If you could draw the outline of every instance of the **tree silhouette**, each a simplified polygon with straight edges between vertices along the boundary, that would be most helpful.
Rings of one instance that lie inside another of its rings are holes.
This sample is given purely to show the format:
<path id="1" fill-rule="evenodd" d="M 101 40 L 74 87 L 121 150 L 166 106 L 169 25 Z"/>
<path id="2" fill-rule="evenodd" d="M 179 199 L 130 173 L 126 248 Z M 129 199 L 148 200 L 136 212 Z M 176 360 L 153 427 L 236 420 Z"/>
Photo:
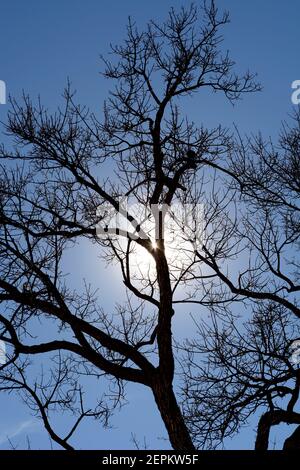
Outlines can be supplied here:
<path id="1" fill-rule="evenodd" d="M 266 304 L 258 304 L 251 319 L 240 323 L 233 314 L 226 314 L 221 322 L 219 318 L 215 318 L 211 325 L 201 320 L 197 326 L 199 337 L 186 343 L 184 348 L 190 359 L 184 363 L 184 373 L 185 385 L 183 389 L 185 417 L 194 441 L 199 448 L 215 448 L 227 437 L 232 436 L 248 423 L 250 417 L 258 420 L 255 450 L 268 450 L 271 427 L 282 423 L 298 425 L 295 431 L 284 443 L 284 448 L 299 448 L 298 428 L 300 423 L 299 402 L 299 367 L 291 347 L 296 339 L 299 347 L 299 324 L 292 314 L 281 306 L 270 302 Z"/>
<path id="2" fill-rule="evenodd" d="M 259 416 L 255 448 L 268 449 L 270 429 L 279 423 L 299 424 L 298 400 L 300 375 L 298 361 L 294 363 L 291 345 L 300 338 L 297 322 L 300 313 L 297 295 L 299 291 L 299 134 L 300 116 L 298 110 L 292 117 L 292 124 L 284 124 L 277 142 L 265 141 L 262 136 L 242 139 L 239 135 L 224 161 L 217 163 L 218 171 L 225 172 L 229 187 L 237 192 L 235 199 L 235 216 L 227 252 L 219 253 L 203 246 L 198 256 L 217 277 L 219 284 L 202 286 L 211 298 L 212 323 L 204 325 L 199 323 L 200 340 L 187 343 L 184 348 L 189 355 L 190 361 L 186 364 L 184 395 L 187 401 L 185 409 L 186 418 L 195 442 L 204 447 L 215 447 L 226 437 L 235 432 L 253 416 Z M 284 448 L 299 448 L 299 427 L 284 442 Z M 247 309 L 255 312 L 253 318 L 248 319 L 243 330 Z M 198 365 L 195 359 L 200 357 L 202 361 Z M 238 256 L 238 266 L 233 260 Z M 238 308 L 234 307 L 233 302 L 238 302 Z M 241 303 L 246 309 L 241 311 Z"/>
<path id="3" fill-rule="evenodd" d="M 12 100 L 6 129 L 14 145 L 10 148 L 1 147 L 0 208 L 0 252 L 1 260 L 0 299 L 2 304 L 0 337 L 10 349 L 7 363 L 1 367 L 1 390 L 19 392 L 33 411 L 40 415 L 51 438 L 65 448 L 71 448 L 70 440 L 83 418 L 94 417 L 106 424 L 110 414 L 122 399 L 126 382 L 140 383 L 151 390 L 174 449 L 191 451 L 199 441 L 183 414 L 174 391 L 175 345 L 172 336 L 172 321 L 178 305 L 207 307 L 214 315 L 227 314 L 236 306 L 256 308 L 261 303 L 272 303 L 299 316 L 300 312 L 294 297 L 297 290 L 297 263 L 290 248 L 298 242 L 297 198 L 299 186 L 297 167 L 297 133 L 286 128 L 281 140 L 282 156 L 261 138 L 246 142 L 219 126 L 212 129 L 194 125 L 181 109 L 181 99 L 206 89 L 221 93 L 232 102 L 261 88 L 250 73 L 240 76 L 234 74 L 234 63 L 227 53 L 222 55 L 220 30 L 228 21 L 228 14 L 219 15 L 213 1 L 199 10 L 194 6 L 171 12 L 163 25 L 151 21 L 142 33 L 130 19 L 125 43 L 112 47 L 114 61 L 105 61 L 105 77 L 115 85 L 105 105 L 102 120 L 77 104 L 70 87 L 66 88 L 64 106 L 52 115 L 40 103 L 36 105 L 25 95 L 22 104 Z M 113 313 L 105 311 L 91 287 L 86 284 L 80 293 L 70 287 L 63 266 L 64 253 L 83 237 L 96 247 L 104 262 L 118 262 L 126 291 L 126 301 Z M 85 407 L 82 376 L 108 378 L 117 388 L 112 400 L 102 396 L 94 407 Z M 65 437 L 59 437 L 51 423 L 52 413 L 59 409 L 76 414 L 75 421 Z M 37 376 L 31 372 L 33 359 L 42 356 L 53 362 Z"/>

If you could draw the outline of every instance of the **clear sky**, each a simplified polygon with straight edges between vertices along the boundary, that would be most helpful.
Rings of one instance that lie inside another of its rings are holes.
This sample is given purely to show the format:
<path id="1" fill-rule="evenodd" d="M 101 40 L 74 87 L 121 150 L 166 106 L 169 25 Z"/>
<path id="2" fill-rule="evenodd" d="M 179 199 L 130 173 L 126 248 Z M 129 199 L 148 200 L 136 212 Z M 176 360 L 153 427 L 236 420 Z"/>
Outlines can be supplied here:
<path id="1" fill-rule="evenodd" d="M 110 85 L 100 75 L 102 65 L 99 56 L 108 52 L 109 44 L 121 42 L 125 35 L 125 27 L 128 15 L 132 16 L 141 28 L 151 18 L 163 20 L 171 6 L 178 7 L 189 2 L 181 0 L 153 0 L 149 1 L 131 0 L 43 0 L 2 0 L 0 6 L 0 79 L 6 82 L 7 90 L 13 97 L 19 97 L 23 90 L 34 98 L 40 95 L 43 103 L 53 109 L 61 102 L 61 95 L 68 77 L 76 89 L 78 101 L 89 106 L 95 113 L 100 113 Z M 237 70 L 242 72 L 248 69 L 257 73 L 264 90 L 260 94 L 248 96 L 233 107 L 218 95 L 198 97 L 186 102 L 186 112 L 196 123 L 210 125 L 220 124 L 231 126 L 235 122 L 242 133 L 262 131 L 263 135 L 276 135 L 282 121 L 292 109 L 291 98 L 291 82 L 300 78 L 300 57 L 299 53 L 300 35 L 300 0 L 254 0 L 250 1 L 226 0 L 216 0 L 220 10 L 226 8 L 230 11 L 231 23 L 224 28 L 224 48 L 229 50 L 237 65 Z M 112 422 L 114 428 L 107 431 L 98 426 L 85 424 L 76 444 L 82 448 L 131 448 L 130 433 L 136 434 L 141 440 L 145 438 L 151 448 L 167 448 L 166 435 L 151 397 L 140 386 L 129 386 L 128 400 L 132 402 L 115 416 Z M 32 448 L 49 448 L 49 441 L 40 424 L 36 424 L 24 405 L 12 397 L 0 397 L 0 449 L 8 448 L 7 435 L 21 448 L 25 446 L 25 436 L 29 434 Z M 79 264 L 83 275 L 88 274 L 100 279 L 105 308 L 113 304 L 111 295 L 105 294 L 115 282 L 114 273 L 110 272 L 103 281 L 101 268 L 97 268 L 87 247 L 82 247 L 75 257 L 69 259 L 68 270 L 73 273 Z M 252 448 L 254 435 L 251 428 L 242 433 L 235 441 L 227 443 L 228 448 Z M 0 120 L 4 120 L 9 106 L 0 105 Z M 280 434 L 276 436 L 277 445 L 283 439 Z"/>

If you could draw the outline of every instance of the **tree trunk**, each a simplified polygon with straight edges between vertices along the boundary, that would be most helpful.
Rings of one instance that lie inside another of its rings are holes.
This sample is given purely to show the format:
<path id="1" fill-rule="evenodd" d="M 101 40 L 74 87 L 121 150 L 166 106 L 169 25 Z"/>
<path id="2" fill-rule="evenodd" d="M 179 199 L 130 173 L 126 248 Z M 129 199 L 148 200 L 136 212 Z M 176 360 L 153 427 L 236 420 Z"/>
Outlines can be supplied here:
<path id="1" fill-rule="evenodd" d="M 168 433 L 171 444 L 174 450 L 190 452 L 196 451 L 192 441 L 176 399 L 172 386 L 167 384 L 160 380 L 154 384 L 152 388 L 156 403 Z"/>
<path id="2" fill-rule="evenodd" d="M 173 388 L 174 370 L 174 360 L 172 342 L 172 317 L 174 313 L 172 301 L 172 292 L 168 264 L 165 255 L 164 242 L 162 238 L 157 241 L 157 251 L 155 257 L 158 281 L 160 293 L 160 306 L 158 314 L 157 340 L 159 360 L 159 366 L 153 377 L 151 386 L 155 399 L 157 405 L 169 436 L 170 442 L 174 450 L 193 452 L 195 448 L 192 441 L 176 399 Z"/>
<path id="3" fill-rule="evenodd" d="M 284 443 L 283 450 L 300 450 L 300 426 L 298 426 L 292 434 L 286 439 Z"/>
<path id="4" fill-rule="evenodd" d="M 255 446 L 255 450 L 267 450 L 268 448 L 270 430 L 272 426 L 277 425 L 281 423 L 292 424 L 299 424 L 300 420 L 300 414 L 293 411 L 277 409 L 277 410 L 268 411 L 262 415 L 259 421 L 257 432 L 257 436 Z M 300 426 L 298 426 L 292 435 L 286 439 L 283 449 L 295 449 L 300 450 Z"/>
<path id="5" fill-rule="evenodd" d="M 255 450 L 268 450 L 269 438 L 270 430 L 272 423 L 271 415 L 270 412 L 266 412 L 266 413 L 262 415 L 259 421 L 257 432 L 257 435 L 255 445 Z"/>

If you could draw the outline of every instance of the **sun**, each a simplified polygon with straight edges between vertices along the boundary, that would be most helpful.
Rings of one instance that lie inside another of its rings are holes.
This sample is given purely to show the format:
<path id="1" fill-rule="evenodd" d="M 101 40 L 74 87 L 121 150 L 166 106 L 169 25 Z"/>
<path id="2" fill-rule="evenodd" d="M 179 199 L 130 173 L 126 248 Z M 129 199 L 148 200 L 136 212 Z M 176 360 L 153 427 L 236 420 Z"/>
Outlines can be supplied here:
<path id="1" fill-rule="evenodd" d="M 126 209 L 111 217 L 111 213 L 107 210 L 109 218 L 102 221 L 109 229 L 120 249 L 121 255 L 128 265 L 130 270 L 130 276 L 152 282 L 156 277 L 155 252 L 160 249 L 157 240 L 162 238 L 164 242 L 164 250 L 168 263 L 171 277 L 175 280 L 186 269 L 190 266 L 195 255 L 195 243 L 199 243 L 199 236 L 202 232 L 203 216 L 203 205 L 197 207 L 186 204 L 175 204 L 171 206 L 156 207 L 137 204 L 125 205 Z M 142 244 L 136 242 L 137 237 L 151 241 L 152 250 L 148 251 Z M 135 222 L 133 225 L 126 214 L 130 215 Z M 115 232 L 111 231 L 112 226 L 118 228 Z M 104 229 L 104 236 L 107 237 L 108 233 Z"/>
<path id="2" fill-rule="evenodd" d="M 196 220 L 192 219 L 188 223 L 182 218 L 182 214 L 175 216 L 172 212 L 166 214 L 164 222 L 163 231 L 164 249 L 170 272 L 171 281 L 175 282 L 189 266 L 191 266 L 195 257 L 195 248 L 200 239 L 199 234 L 200 234 L 199 223 L 197 232 L 193 224 Z M 136 243 L 131 258 L 131 272 L 137 275 L 138 278 L 153 281 L 156 277 L 155 252 L 160 249 L 156 236 L 155 223 L 150 217 L 142 227 L 144 231 L 151 240 L 151 247 L 155 253 L 150 253 L 147 249 L 137 244 Z"/>
<path id="3" fill-rule="evenodd" d="M 157 250 L 158 246 L 157 242 L 155 241 L 157 240 L 153 240 L 151 243 L 152 247 L 153 250 Z"/>

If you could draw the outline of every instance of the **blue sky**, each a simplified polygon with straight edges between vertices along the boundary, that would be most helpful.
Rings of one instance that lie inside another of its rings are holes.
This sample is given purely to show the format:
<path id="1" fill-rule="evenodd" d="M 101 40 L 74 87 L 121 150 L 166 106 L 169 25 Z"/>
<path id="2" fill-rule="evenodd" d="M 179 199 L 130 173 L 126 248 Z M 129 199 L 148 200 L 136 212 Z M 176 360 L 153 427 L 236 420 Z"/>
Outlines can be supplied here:
<path id="1" fill-rule="evenodd" d="M 0 8 L 0 80 L 6 81 L 7 91 L 17 99 L 23 90 L 34 98 L 40 95 L 43 103 L 53 110 L 61 101 L 61 95 L 68 77 L 76 89 L 78 101 L 89 106 L 95 113 L 100 113 L 110 84 L 100 76 L 102 65 L 99 56 L 108 52 L 109 44 L 121 42 L 125 35 L 125 27 L 128 15 L 132 16 L 141 28 L 151 18 L 163 20 L 171 6 L 178 7 L 189 2 L 181 0 L 153 0 L 146 2 L 135 0 L 101 0 L 60 0 L 44 1 L 2 0 Z M 186 113 L 199 124 L 232 126 L 235 122 L 242 133 L 262 131 L 263 135 L 276 135 L 282 121 L 292 109 L 291 98 L 291 82 L 300 78 L 300 59 L 299 55 L 300 33 L 299 23 L 300 13 L 300 4 L 298 0 L 281 1 L 271 0 L 244 2 L 233 0 L 216 0 L 220 10 L 226 8 L 230 11 L 231 24 L 224 29 L 224 48 L 229 50 L 237 65 L 237 70 L 242 72 L 248 69 L 258 73 L 258 77 L 263 86 L 263 91 L 255 95 L 247 96 L 234 107 L 217 95 L 203 95 L 186 101 Z M 138 386 L 130 384 L 128 398 L 131 403 L 115 416 L 112 422 L 114 428 L 105 432 L 97 425 L 84 424 L 77 443 L 81 448 L 131 448 L 130 433 L 136 434 L 142 441 L 144 436 L 151 448 L 168 448 L 166 435 L 150 394 Z M 33 448 L 49 448 L 49 441 L 40 423 L 36 424 L 24 405 L 17 398 L 0 396 L 0 449 L 10 448 L 6 436 L 10 437 L 21 449 L 25 444 L 25 436 L 29 434 Z M 94 256 L 84 245 L 77 254 L 68 260 L 68 270 L 73 273 L 80 263 L 81 275 L 100 276 L 103 268 L 95 264 Z M 115 272 L 109 271 L 101 281 L 102 299 L 106 308 L 111 307 L 116 299 L 107 294 L 116 283 Z M 228 448 L 252 448 L 254 435 L 251 427 L 234 441 L 227 443 Z M 5 120 L 8 107 L 0 104 L 0 120 Z M 275 442 L 282 440 L 282 436 L 278 435 Z M 121 290 L 115 297 L 124 295 Z"/>

